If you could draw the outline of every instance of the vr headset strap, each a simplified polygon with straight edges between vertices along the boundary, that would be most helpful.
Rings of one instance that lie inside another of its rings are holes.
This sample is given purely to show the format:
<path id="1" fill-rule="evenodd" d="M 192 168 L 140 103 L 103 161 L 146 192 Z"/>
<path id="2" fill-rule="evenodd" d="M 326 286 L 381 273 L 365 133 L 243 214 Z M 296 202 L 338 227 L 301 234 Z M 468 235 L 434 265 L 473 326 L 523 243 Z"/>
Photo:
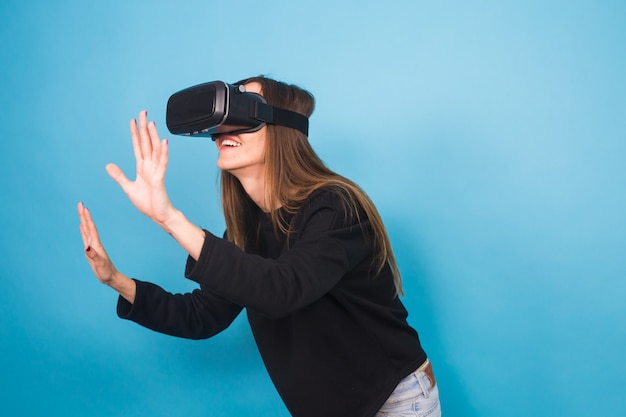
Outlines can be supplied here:
<path id="1" fill-rule="evenodd" d="M 265 103 L 255 101 L 251 103 L 250 113 L 251 111 L 251 117 L 266 123 L 279 125 L 296 129 L 297 130 L 308 136 L 308 127 L 309 123 L 307 117 L 299 113 L 269 105 Z"/>

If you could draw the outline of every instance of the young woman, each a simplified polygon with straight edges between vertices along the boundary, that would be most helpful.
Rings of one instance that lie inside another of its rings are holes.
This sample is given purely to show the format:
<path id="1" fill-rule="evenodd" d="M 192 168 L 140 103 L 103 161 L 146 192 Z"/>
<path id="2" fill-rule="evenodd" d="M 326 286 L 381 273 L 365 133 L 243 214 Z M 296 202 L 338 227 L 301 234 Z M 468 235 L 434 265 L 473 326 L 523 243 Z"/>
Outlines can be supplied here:
<path id="1" fill-rule="evenodd" d="M 359 416 L 440 415 L 438 392 L 431 366 L 415 332 L 406 322 L 407 313 L 398 296 L 402 291 L 400 276 L 382 220 L 372 202 L 356 184 L 328 169 L 315 154 L 304 134 L 292 128 L 269 124 L 254 132 L 218 135 L 214 138 L 219 152 L 222 201 L 227 229 L 223 239 L 193 225 L 170 202 L 163 183 L 168 159 L 168 140 L 160 140 L 154 122 L 148 122 L 146 111 L 129 124 L 137 166 L 136 180 L 130 181 L 116 165 L 111 164 L 105 169 L 117 181 L 136 208 L 163 228 L 189 253 L 184 276 L 197 282 L 200 288 L 188 294 L 172 294 L 154 284 L 130 278 L 119 272 L 106 254 L 89 211 L 80 203 L 78 209 L 86 257 L 98 279 L 120 293 L 117 315 L 159 332 L 191 339 L 208 338 L 226 329 L 244 308 L 256 342 L 271 379 L 290 412 L 297 417 Z M 249 92 L 260 93 L 269 104 L 310 116 L 314 109 L 313 95 L 299 88 L 260 76 L 238 82 Z"/>

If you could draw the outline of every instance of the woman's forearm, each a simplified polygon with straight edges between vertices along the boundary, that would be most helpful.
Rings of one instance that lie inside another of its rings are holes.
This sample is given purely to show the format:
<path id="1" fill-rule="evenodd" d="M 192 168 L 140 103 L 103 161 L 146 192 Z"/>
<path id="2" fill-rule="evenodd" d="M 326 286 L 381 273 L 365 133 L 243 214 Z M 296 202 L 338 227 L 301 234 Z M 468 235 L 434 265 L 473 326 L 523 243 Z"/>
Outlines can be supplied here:
<path id="1" fill-rule="evenodd" d="M 135 281 L 123 274 L 118 271 L 116 271 L 110 281 L 106 282 L 106 284 L 119 293 L 121 297 L 127 300 L 129 303 L 134 304 L 135 299 L 136 295 L 136 285 Z"/>
<path id="2" fill-rule="evenodd" d="M 177 241 L 181 246 L 193 259 L 197 261 L 200 255 L 205 239 L 205 232 L 201 229 L 192 223 L 184 216 L 182 212 L 175 210 L 166 221 L 161 224 L 161 227 Z"/>

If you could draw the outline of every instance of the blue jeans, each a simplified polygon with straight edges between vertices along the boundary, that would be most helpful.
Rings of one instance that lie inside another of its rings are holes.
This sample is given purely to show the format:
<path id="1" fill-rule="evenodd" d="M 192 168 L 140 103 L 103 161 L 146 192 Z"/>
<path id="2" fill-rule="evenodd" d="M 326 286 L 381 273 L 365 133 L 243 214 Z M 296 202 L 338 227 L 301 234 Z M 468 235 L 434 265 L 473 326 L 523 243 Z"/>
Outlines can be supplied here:
<path id="1" fill-rule="evenodd" d="M 429 364 L 427 362 L 401 381 L 376 415 L 376 417 L 441 417 L 441 412 L 438 388 L 436 382 L 433 387 L 429 378 L 422 369 Z"/>

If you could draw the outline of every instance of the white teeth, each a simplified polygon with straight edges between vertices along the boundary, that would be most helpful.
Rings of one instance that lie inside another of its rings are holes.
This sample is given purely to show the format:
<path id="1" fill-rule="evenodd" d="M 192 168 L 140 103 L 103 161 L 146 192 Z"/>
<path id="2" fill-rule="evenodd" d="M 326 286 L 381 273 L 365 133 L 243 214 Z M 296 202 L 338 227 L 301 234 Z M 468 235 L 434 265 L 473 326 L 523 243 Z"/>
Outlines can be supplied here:
<path id="1" fill-rule="evenodd" d="M 241 144 L 233 140 L 229 139 L 224 139 L 221 144 L 223 146 L 237 147 L 241 146 Z"/>

